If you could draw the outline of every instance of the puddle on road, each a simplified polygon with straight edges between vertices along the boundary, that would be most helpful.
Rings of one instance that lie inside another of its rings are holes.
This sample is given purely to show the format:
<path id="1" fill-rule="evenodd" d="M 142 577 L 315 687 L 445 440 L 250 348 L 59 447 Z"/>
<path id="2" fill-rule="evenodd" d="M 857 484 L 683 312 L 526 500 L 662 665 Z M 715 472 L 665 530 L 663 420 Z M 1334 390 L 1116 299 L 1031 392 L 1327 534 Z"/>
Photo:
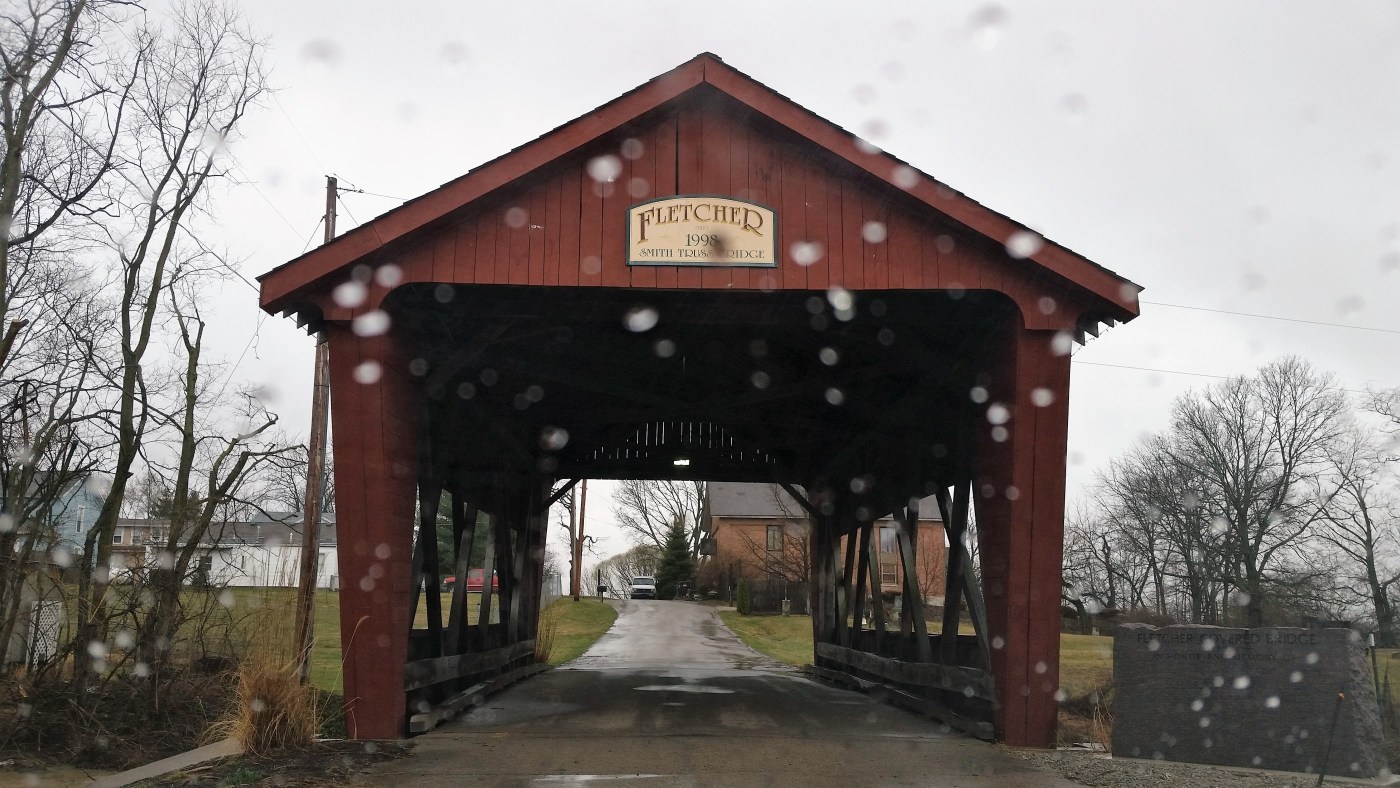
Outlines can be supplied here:
<path id="1" fill-rule="evenodd" d="M 672 685 L 646 685 L 633 688 L 642 691 L 679 692 L 703 694 L 734 694 L 734 690 L 698 684 L 676 684 Z"/>

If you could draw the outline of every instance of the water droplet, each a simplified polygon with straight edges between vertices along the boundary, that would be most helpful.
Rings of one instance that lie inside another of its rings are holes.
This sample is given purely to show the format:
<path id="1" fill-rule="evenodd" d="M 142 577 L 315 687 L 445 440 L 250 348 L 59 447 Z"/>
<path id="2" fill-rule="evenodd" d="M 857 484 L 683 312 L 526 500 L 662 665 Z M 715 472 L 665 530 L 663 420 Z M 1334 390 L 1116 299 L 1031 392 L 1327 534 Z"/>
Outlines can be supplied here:
<path id="1" fill-rule="evenodd" d="M 505 213 L 504 218 L 505 223 L 511 228 L 518 229 L 525 226 L 528 220 L 528 211 L 520 206 L 510 207 Z"/>
<path id="2" fill-rule="evenodd" d="M 649 306 L 640 305 L 632 308 L 624 315 L 623 323 L 630 332 L 642 333 L 651 330 L 659 322 L 659 314 L 657 310 Z"/>
<path id="3" fill-rule="evenodd" d="M 999 650 L 1005 647 L 1005 639 L 1001 636 L 994 636 L 991 641 L 991 645 L 993 649 L 997 649 Z"/>
<path id="4" fill-rule="evenodd" d="M 1044 245 L 1043 237 L 1036 233 L 1025 230 L 1018 230 L 1010 235 L 1007 240 L 1005 246 L 1008 255 L 1016 259 L 1023 259 L 1031 257 L 1040 251 Z"/>
<path id="5" fill-rule="evenodd" d="M 1019 488 L 1013 485 L 1008 485 L 1005 489 L 1004 494 L 1008 501 L 1015 501 L 1019 499 Z"/>
<path id="6" fill-rule="evenodd" d="M 382 367 L 377 361 L 369 360 L 361 363 L 354 368 L 352 376 L 355 381 L 362 384 L 372 384 L 377 382 L 382 376 Z"/>
<path id="7" fill-rule="evenodd" d="M 1318 653 L 1314 652 L 1309 652 L 1306 656 L 1305 660 L 1307 664 L 1311 665 L 1315 664 L 1319 661 L 1319 657 Z"/>
<path id="8" fill-rule="evenodd" d="M 1210 726 L 1211 722 L 1210 718 L 1203 716 L 1198 723 L 1201 728 L 1206 728 Z"/>
<path id="9" fill-rule="evenodd" d="M 1159 650 L 1161 646 L 1160 640 L 1153 639 L 1148 642 L 1148 652 L 1155 652 Z"/>
<path id="10" fill-rule="evenodd" d="M 1302 671 L 1293 671 L 1290 675 L 1290 683 L 1301 683 L 1304 677 Z"/>
<path id="11" fill-rule="evenodd" d="M 541 431 L 540 442 L 541 448 L 547 451 L 558 451 L 564 448 L 567 444 L 569 440 L 569 433 L 564 429 L 559 427 L 547 426 Z"/>
<path id="12" fill-rule="evenodd" d="M 999 425 L 1007 423 L 1010 418 L 1010 410 L 1004 405 L 1000 403 L 993 403 L 988 408 L 986 412 L 986 417 L 988 422 L 994 425 Z"/>
<path id="13" fill-rule="evenodd" d="M 819 352 L 819 359 L 825 366 L 835 366 L 839 361 L 839 355 L 837 351 L 830 347 L 823 347 Z"/>
<path id="14" fill-rule="evenodd" d="M 232 591 L 226 589 L 219 594 L 218 599 L 219 604 L 227 609 L 233 609 L 236 604 L 236 598 Z"/>
<path id="15" fill-rule="evenodd" d="M 1242 690 L 1246 689 L 1250 686 L 1251 682 L 1250 678 L 1246 676 L 1239 676 L 1234 679 L 1233 683 L 1233 687 L 1238 690 Z"/>
<path id="16" fill-rule="evenodd" d="M 352 280 L 343 283 L 335 288 L 332 293 L 332 299 L 339 307 L 350 309 L 358 307 L 364 303 L 367 296 L 367 288 L 363 283 Z"/>
<path id="17" fill-rule="evenodd" d="M 824 253 L 823 245 L 818 242 L 799 241 L 790 246 L 790 255 L 794 262 L 802 266 L 809 266 L 819 261 Z"/>
<path id="18" fill-rule="evenodd" d="M 1041 387 L 1037 387 L 1031 391 L 1030 398 L 1033 405 L 1037 407 L 1047 407 L 1055 401 L 1055 395 L 1053 391 L 1047 388 Z"/>
<path id="19" fill-rule="evenodd" d="M 375 269 L 374 276 L 374 281 L 381 286 L 387 288 L 393 288 L 403 281 L 403 271 L 399 266 L 392 264 L 386 264 Z"/>
<path id="20" fill-rule="evenodd" d="M 994 442 L 1004 442 L 1009 439 L 1009 431 L 1006 427 L 1000 426 L 996 426 L 991 429 L 990 434 Z"/>
<path id="21" fill-rule="evenodd" d="M 357 316 L 352 322 L 352 330 L 357 336 L 369 337 L 382 335 L 389 330 L 391 322 L 389 314 L 382 310 L 374 310 Z"/>
<path id="22" fill-rule="evenodd" d="M 1037 306 L 1041 314 L 1046 315 L 1052 315 L 1057 311 L 1058 305 L 1054 298 L 1046 296 L 1039 298 Z"/>
<path id="23" fill-rule="evenodd" d="M 1048 669 L 1048 665 L 1043 661 L 1038 661 L 1034 667 L 1035 672 L 1040 674 L 1046 673 Z"/>
<path id="24" fill-rule="evenodd" d="M 339 45 L 330 39 L 322 38 L 308 40 L 302 47 L 300 53 L 303 60 L 333 68 L 338 65 L 342 55 Z"/>
<path id="25" fill-rule="evenodd" d="M 94 660 L 101 660 L 106 658 L 108 651 L 106 644 L 101 641 L 95 640 L 88 643 L 87 652 Z"/>
<path id="26" fill-rule="evenodd" d="M 987 389 L 981 386 L 974 386 L 969 392 L 970 399 L 975 403 L 980 404 L 985 403 L 989 398 L 989 393 Z"/>
<path id="27" fill-rule="evenodd" d="M 1199 699 L 1193 701 L 1190 705 L 1191 710 L 1194 712 L 1199 712 L 1203 710 L 1204 706 L 1204 702 Z"/>
<path id="28" fill-rule="evenodd" d="M 996 47 L 1002 34 L 1002 30 L 1006 23 L 1007 12 L 998 5 L 985 5 L 975 11 L 970 18 L 970 31 L 973 42 L 980 48 L 984 50 L 990 50 Z"/>
<path id="29" fill-rule="evenodd" d="M 1068 700 L 1069 694 L 1063 688 L 1055 689 L 1054 698 L 1057 702 L 1062 703 Z"/>
<path id="30" fill-rule="evenodd" d="M 862 227 L 862 236 L 865 241 L 869 243 L 882 243 L 888 238 L 888 231 L 884 223 L 877 221 L 866 221 Z"/>
<path id="31" fill-rule="evenodd" d="M 657 356 L 661 358 L 670 358 L 676 353 L 676 345 L 672 340 L 666 339 L 660 339 L 655 342 L 653 348 Z"/>
<path id="32" fill-rule="evenodd" d="M 446 64 L 450 66 L 460 65 L 468 60 L 469 53 L 464 44 L 454 41 L 450 41 L 443 44 L 439 51 L 439 58 Z"/>
<path id="33" fill-rule="evenodd" d="M 833 286 L 827 290 L 827 300 L 832 306 L 839 320 L 848 321 L 854 316 L 855 297 L 851 292 L 840 286 Z"/>
<path id="34" fill-rule="evenodd" d="M 903 164 L 895 166 L 891 174 L 891 179 L 897 187 L 907 190 L 912 189 L 918 185 L 919 181 L 919 173 L 912 167 Z"/>
<path id="35" fill-rule="evenodd" d="M 828 403 L 834 406 L 843 405 L 845 398 L 844 394 L 839 388 L 831 387 L 825 390 L 825 398 Z"/>
<path id="36" fill-rule="evenodd" d="M 621 174 L 623 166 L 621 159 L 611 154 L 595 157 L 588 162 L 587 171 L 590 177 L 595 181 L 601 183 L 609 183 L 615 180 Z"/>
<path id="37" fill-rule="evenodd" d="M 1056 333 L 1051 342 L 1051 350 L 1053 355 L 1062 356 L 1070 354 L 1073 348 L 1074 338 L 1070 332 L 1064 331 Z"/>
<path id="38" fill-rule="evenodd" d="M 1060 100 L 1060 107 L 1066 114 L 1068 120 L 1073 123 L 1081 122 L 1087 114 L 1088 108 L 1088 103 L 1086 99 L 1083 95 L 1076 93 L 1072 93 L 1067 95 Z"/>

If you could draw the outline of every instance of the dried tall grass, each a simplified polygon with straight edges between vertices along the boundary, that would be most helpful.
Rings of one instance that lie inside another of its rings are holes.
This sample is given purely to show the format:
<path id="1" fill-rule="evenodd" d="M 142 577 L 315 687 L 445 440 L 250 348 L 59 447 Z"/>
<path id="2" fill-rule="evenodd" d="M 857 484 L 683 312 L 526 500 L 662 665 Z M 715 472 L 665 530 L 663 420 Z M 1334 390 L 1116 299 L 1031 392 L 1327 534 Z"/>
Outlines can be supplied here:
<path id="1" fill-rule="evenodd" d="M 547 610 L 540 615 L 536 633 L 535 660 L 539 663 L 548 663 L 554 648 L 558 627 L 557 614 Z"/>
<path id="2" fill-rule="evenodd" d="M 275 751 L 305 748 L 312 744 L 319 730 L 321 711 L 316 689 L 300 682 L 290 628 L 294 612 L 285 605 L 262 607 L 247 649 L 235 673 L 237 680 L 235 702 L 228 716 L 213 727 L 212 734 L 235 738 L 247 753 L 259 756 Z"/>

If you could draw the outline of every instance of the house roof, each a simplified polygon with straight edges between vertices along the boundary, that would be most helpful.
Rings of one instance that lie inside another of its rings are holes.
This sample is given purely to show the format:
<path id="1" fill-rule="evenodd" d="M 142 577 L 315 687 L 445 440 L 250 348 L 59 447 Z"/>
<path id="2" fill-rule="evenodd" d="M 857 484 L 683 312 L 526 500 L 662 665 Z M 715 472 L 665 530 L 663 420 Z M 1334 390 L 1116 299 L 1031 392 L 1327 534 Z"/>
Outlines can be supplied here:
<path id="1" fill-rule="evenodd" d="M 806 513 L 802 507 L 777 485 L 757 483 L 721 482 L 708 482 L 707 487 L 707 510 L 711 517 L 772 518 L 806 518 Z M 938 520 L 937 503 L 933 495 L 923 498 L 920 504 L 920 520 Z"/>
<path id="2" fill-rule="evenodd" d="M 716 90 L 787 129 L 909 195 L 948 218 L 1001 245 L 1029 229 L 921 172 L 911 180 L 911 167 L 725 63 L 715 54 L 702 53 L 684 64 L 487 163 L 348 232 L 334 240 L 260 276 L 262 307 L 269 312 L 298 311 L 311 293 L 330 289 L 332 278 L 368 256 L 399 244 L 417 231 L 438 222 L 475 201 L 537 169 L 574 152 L 703 86 Z M 1100 300 L 1107 320 L 1129 320 L 1138 314 L 1137 293 L 1143 288 L 1065 247 L 1048 240 L 1025 260 L 1090 292 Z"/>

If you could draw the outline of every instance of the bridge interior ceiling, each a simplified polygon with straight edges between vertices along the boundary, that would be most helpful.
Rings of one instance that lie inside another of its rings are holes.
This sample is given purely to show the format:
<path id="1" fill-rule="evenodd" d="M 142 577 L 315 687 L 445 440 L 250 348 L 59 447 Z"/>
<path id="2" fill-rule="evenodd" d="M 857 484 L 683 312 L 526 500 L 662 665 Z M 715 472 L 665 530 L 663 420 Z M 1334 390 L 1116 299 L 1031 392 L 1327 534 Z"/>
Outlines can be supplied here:
<path id="1" fill-rule="evenodd" d="M 490 491 L 529 477 L 698 479 L 826 485 L 841 490 L 841 506 L 866 518 L 882 516 L 905 504 L 911 495 L 970 478 L 974 422 L 980 413 L 968 394 L 980 381 L 990 338 L 1014 316 L 1007 300 L 990 292 L 900 291 L 847 293 L 842 291 L 719 292 L 415 285 L 396 290 L 385 304 L 423 392 L 427 460 L 434 476 L 489 505 Z"/>

